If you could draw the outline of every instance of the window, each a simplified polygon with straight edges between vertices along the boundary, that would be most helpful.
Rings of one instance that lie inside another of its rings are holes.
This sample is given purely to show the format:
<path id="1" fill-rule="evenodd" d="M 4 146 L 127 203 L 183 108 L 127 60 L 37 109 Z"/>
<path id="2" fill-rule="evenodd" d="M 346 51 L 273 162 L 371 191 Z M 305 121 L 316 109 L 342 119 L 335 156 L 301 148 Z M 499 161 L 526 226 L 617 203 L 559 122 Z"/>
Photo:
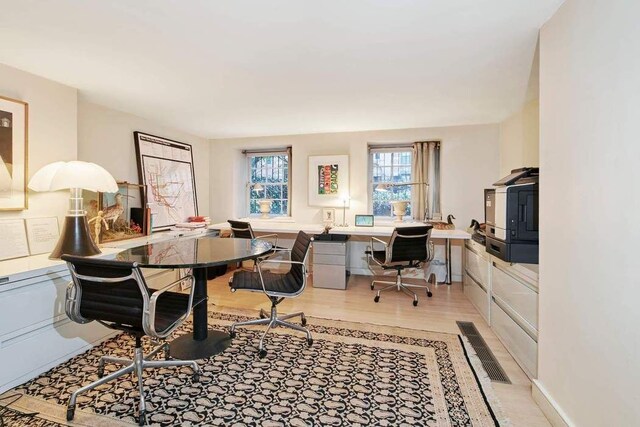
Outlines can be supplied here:
<path id="1" fill-rule="evenodd" d="M 396 201 L 411 201 L 412 185 L 402 185 L 402 183 L 412 183 L 412 150 L 410 146 L 399 146 L 392 148 L 370 148 L 370 161 L 371 179 L 372 185 L 371 189 L 372 211 L 374 216 L 383 217 L 390 217 L 393 215 L 391 202 Z M 409 202 L 406 215 L 411 215 L 411 204 Z M 379 190 L 386 187 L 386 191 Z"/>
<path id="2" fill-rule="evenodd" d="M 248 207 L 249 215 L 253 215 L 260 214 L 260 208 L 259 201 L 265 199 L 271 200 L 271 215 L 284 216 L 290 215 L 290 185 L 289 181 L 290 173 L 289 166 L 290 154 L 290 150 L 286 149 L 281 151 L 257 152 L 245 151 L 248 162 L 249 181 L 248 192 Z"/>

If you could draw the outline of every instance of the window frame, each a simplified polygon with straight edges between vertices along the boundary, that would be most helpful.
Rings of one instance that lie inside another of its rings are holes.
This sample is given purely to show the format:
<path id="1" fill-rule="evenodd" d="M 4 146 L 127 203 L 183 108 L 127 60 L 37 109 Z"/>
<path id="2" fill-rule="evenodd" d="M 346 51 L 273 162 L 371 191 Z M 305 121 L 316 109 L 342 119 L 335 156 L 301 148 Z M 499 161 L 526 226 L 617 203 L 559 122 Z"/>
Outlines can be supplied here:
<path id="1" fill-rule="evenodd" d="M 368 212 L 373 215 L 375 219 L 384 221 L 394 219 L 393 209 L 390 210 L 390 215 L 388 216 L 375 215 L 373 209 L 374 203 L 375 187 L 380 184 L 392 184 L 396 185 L 400 182 L 388 181 L 374 182 L 374 153 L 409 153 L 411 156 L 408 166 L 410 171 L 409 181 L 407 181 L 407 185 L 409 193 L 409 208 L 411 205 L 411 199 L 415 186 L 408 183 L 413 183 L 413 176 L 412 163 L 414 154 L 412 144 L 404 144 L 378 146 L 374 145 L 369 145 L 368 150 L 368 184 Z M 395 167 L 406 166 L 401 164 L 396 164 Z M 390 166 L 393 170 L 394 165 L 393 162 Z M 411 212 L 407 215 L 411 215 Z"/>
<path id="2" fill-rule="evenodd" d="M 272 212 L 268 215 L 281 218 L 291 217 L 291 198 L 292 194 L 291 189 L 291 161 L 290 150 L 287 148 L 275 148 L 267 150 L 242 150 L 245 157 L 247 172 L 246 179 L 245 210 L 248 217 L 255 218 L 260 216 L 260 213 L 251 213 L 251 196 L 254 184 L 259 183 L 252 181 L 252 158 L 259 157 L 282 156 L 286 156 L 286 181 L 281 181 L 277 183 L 260 182 L 260 184 L 265 186 L 264 190 L 265 192 L 264 198 L 266 198 L 267 185 L 281 185 L 281 198 L 271 200 L 287 201 L 287 208 L 286 213 L 276 213 Z M 283 193 L 284 185 L 287 189 L 286 195 Z"/>

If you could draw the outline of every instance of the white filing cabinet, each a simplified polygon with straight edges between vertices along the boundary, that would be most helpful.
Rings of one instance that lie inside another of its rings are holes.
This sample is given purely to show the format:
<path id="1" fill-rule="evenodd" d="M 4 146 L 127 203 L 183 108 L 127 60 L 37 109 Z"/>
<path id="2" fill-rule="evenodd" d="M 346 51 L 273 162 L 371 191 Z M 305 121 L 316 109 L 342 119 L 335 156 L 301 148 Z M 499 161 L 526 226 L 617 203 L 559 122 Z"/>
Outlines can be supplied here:
<path id="1" fill-rule="evenodd" d="M 313 241 L 313 286 L 320 288 L 338 289 L 345 290 L 347 283 L 347 272 L 346 268 L 348 255 L 348 246 L 346 241 Z"/>
<path id="2" fill-rule="evenodd" d="M 474 241 L 467 241 L 465 245 L 464 292 L 514 358 L 528 375 L 534 379 L 537 375 L 538 300 L 538 282 L 537 265 L 513 264 L 505 262 L 487 253 L 482 245 Z"/>
<path id="3" fill-rule="evenodd" d="M 515 264 L 511 265 L 492 256 L 492 264 L 491 275 L 492 279 L 491 294 L 491 327 L 507 349 L 530 377 L 535 378 L 537 374 L 538 301 L 538 289 L 537 274 L 529 274 L 521 265 Z"/>
<path id="4" fill-rule="evenodd" d="M 470 240 L 466 242 L 464 251 L 465 253 L 465 265 L 463 273 L 463 288 L 465 294 L 487 322 L 490 323 L 490 264 L 491 266 L 490 256 L 479 243 Z"/>

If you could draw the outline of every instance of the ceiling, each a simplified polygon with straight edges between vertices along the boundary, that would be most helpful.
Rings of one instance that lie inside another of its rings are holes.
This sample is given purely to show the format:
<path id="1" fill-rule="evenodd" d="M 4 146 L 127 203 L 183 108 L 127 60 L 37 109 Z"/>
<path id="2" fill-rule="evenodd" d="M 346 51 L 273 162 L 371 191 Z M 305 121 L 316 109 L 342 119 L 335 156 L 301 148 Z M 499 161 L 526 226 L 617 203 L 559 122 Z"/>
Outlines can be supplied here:
<path id="1" fill-rule="evenodd" d="M 134 114 L 204 137 L 211 138 L 404 128 L 499 122 L 518 109 L 526 98 L 539 28 L 555 11 L 563 0 L 267 0 L 39 0 L 0 0 L 0 62 L 78 88 L 83 99 Z"/>

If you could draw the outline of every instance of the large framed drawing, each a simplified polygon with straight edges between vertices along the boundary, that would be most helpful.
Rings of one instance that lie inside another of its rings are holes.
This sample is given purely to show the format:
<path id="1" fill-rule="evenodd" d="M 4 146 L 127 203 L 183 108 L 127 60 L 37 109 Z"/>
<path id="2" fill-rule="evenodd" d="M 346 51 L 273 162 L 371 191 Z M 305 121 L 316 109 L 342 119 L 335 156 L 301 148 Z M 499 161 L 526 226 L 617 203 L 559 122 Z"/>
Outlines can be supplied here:
<path id="1" fill-rule="evenodd" d="M 144 186 L 147 202 L 151 210 L 153 218 L 151 229 L 154 231 L 168 228 L 178 223 L 187 222 L 189 217 L 198 215 L 192 146 L 188 144 L 140 132 L 136 131 L 134 137 L 137 158 L 140 183 Z"/>
<path id="2" fill-rule="evenodd" d="M 309 185 L 308 196 L 308 202 L 309 206 L 333 207 L 343 207 L 344 203 L 348 206 L 349 200 L 349 155 L 332 155 L 330 156 L 309 156 L 308 185 Z"/>
<path id="3" fill-rule="evenodd" d="M 28 119 L 28 104 L 22 101 L 0 96 L 0 210 L 23 210 L 28 208 L 27 189 L 27 171 Z"/>

